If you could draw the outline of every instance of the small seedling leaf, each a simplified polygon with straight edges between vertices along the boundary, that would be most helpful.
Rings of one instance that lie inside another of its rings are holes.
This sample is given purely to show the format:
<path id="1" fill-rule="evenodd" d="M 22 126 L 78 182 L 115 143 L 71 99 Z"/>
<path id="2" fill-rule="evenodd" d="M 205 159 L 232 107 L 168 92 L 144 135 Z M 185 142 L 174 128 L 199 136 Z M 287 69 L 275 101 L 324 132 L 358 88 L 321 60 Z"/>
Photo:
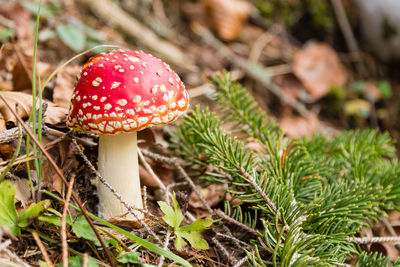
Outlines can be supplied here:
<path id="1" fill-rule="evenodd" d="M 204 250 L 209 248 L 208 244 L 206 240 L 202 239 L 201 235 L 201 231 L 207 229 L 214 221 L 210 218 L 200 218 L 196 219 L 196 221 L 189 225 L 179 227 L 184 218 L 182 212 L 176 199 L 175 192 L 173 196 L 174 207 L 169 206 L 166 202 L 160 201 L 158 203 L 161 209 L 165 214 L 162 218 L 169 226 L 173 227 L 175 235 L 176 235 L 175 246 L 179 251 L 187 244 L 185 240 L 187 240 L 194 249 L 200 250 Z"/>
<path id="2" fill-rule="evenodd" d="M 82 267 L 83 265 L 83 257 L 81 256 L 70 256 L 72 257 L 68 257 L 68 266 L 71 267 Z M 87 265 L 85 266 L 90 267 L 98 267 L 99 265 L 93 258 L 89 257 L 88 260 Z M 63 265 L 64 264 L 60 263 L 56 266 L 58 267 L 62 267 Z"/>
<path id="3" fill-rule="evenodd" d="M 80 238 L 83 238 L 87 240 L 93 241 L 96 246 L 100 246 L 101 245 L 94 232 L 87 221 L 84 217 L 80 217 L 76 219 L 72 225 L 72 229 L 76 236 Z"/>
<path id="4" fill-rule="evenodd" d="M 139 252 L 129 252 L 127 253 L 126 253 L 117 259 L 118 262 L 123 264 L 130 263 L 137 264 L 135 263 L 140 263 L 139 259 L 138 258 L 140 254 Z"/>
<path id="5" fill-rule="evenodd" d="M 38 216 L 45 210 L 50 206 L 51 201 L 49 200 L 44 200 L 38 203 L 33 203 L 27 208 L 21 211 L 19 215 L 18 224 L 19 227 L 27 227 L 32 219 L 33 218 Z"/>
<path id="6" fill-rule="evenodd" d="M 206 229 L 212 225 L 213 221 L 211 218 L 197 218 L 196 221 L 189 225 L 183 226 L 178 229 L 178 231 L 185 232 L 197 231 L 201 231 Z"/>
<path id="7" fill-rule="evenodd" d="M 178 234 L 179 235 L 176 235 L 175 243 L 174 244 L 177 250 L 182 250 L 185 245 L 187 245 L 186 241 Z"/>
<path id="8" fill-rule="evenodd" d="M 15 190 L 11 184 L 7 181 L 3 181 L 0 185 L 0 226 L 4 226 L 8 228 L 12 234 L 16 235 L 20 235 L 20 230 L 17 224 L 17 217 L 18 217 L 16 209 L 14 203 Z"/>
<path id="9" fill-rule="evenodd" d="M 162 217 L 165 222 L 175 230 L 179 227 L 184 218 L 184 217 L 180 209 L 179 205 L 177 201 L 174 192 L 173 200 L 174 204 L 174 208 L 173 208 L 163 201 L 158 201 L 161 210 L 164 212 L 165 216 Z"/>
<path id="10" fill-rule="evenodd" d="M 199 250 L 205 250 L 209 249 L 209 245 L 208 245 L 207 241 L 202 238 L 201 235 L 200 231 L 186 232 L 179 231 L 175 233 L 187 240 L 194 249 Z"/>

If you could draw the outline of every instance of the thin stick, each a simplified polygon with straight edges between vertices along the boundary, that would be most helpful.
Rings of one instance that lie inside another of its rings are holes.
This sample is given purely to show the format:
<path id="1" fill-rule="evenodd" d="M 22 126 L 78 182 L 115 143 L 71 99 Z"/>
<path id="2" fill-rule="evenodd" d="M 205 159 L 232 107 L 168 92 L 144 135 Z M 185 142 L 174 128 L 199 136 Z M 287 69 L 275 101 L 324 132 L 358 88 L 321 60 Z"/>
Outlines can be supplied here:
<path id="1" fill-rule="evenodd" d="M 237 167 L 239 171 L 246 179 L 253 188 L 264 200 L 272 210 L 272 211 L 276 212 L 276 207 L 274 204 L 268 197 L 261 189 L 256 183 L 254 178 L 244 170 L 244 168 L 238 165 Z"/>
<path id="2" fill-rule="evenodd" d="M 163 247 L 166 250 L 168 250 L 168 246 L 171 234 L 170 230 L 167 230 Z M 162 266 L 164 262 L 165 257 L 162 255 L 161 254 L 160 260 L 158 266 L 158 267 L 162 267 Z"/>
<path id="3" fill-rule="evenodd" d="M 357 244 L 366 244 L 375 243 L 394 242 L 400 242 L 400 237 L 398 236 L 387 236 L 383 237 L 365 237 L 361 238 L 353 237 L 348 237 L 346 240 L 349 242 Z"/>
<path id="4" fill-rule="evenodd" d="M 67 218 L 68 209 L 74 182 L 75 176 L 76 175 L 72 175 L 68 186 L 68 189 L 64 205 L 62 217 L 61 226 L 61 231 L 62 247 L 62 251 L 63 267 L 68 267 L 68 249 L 67 234 L 66 230 Z"/>
<path id="5" fill-rule="evenodd" d="M 83 258 L 83 262 L 82 267 L 88 267 L 88 254 L 86 253 L 84 253 Z"/>
<path id="6" fill-rule="evenodd" d="M 43 256 L 45 261 L 48 266 L 54 266 L 50 259 L 48 254 L 45 248 L 38 235 L 34 230 L 32 233 L 32 234 Z"/>
<path id="7" fill-rule="evenodd" d="M 2 181 L 12 167 L 19 154 L 22 142 L 22 129 L 20 123 L 18 123 L 18 133 L 19 137 L 18 141 L 17 146 L 12 157 L 2 173 L 1 172 L 0 178 L 0 182 Z"/>
<path id="8" fill-rule="evenodd" d="M 258 237 L 258 233 L 253 229 L 244 224 L 241 223 L 227 215 L 223 212 L 219 210 L 216 210 L 214 213 L 221 218 L 237 226 L 254 235 Z"/>
<path id="9" fill-rule="evenodd" d="M 185 171 L 180 165 L 175 165 L 178 170 L 183 176 L 184 178 L 189 184 L 201 201 L 204 206 L 210 214 L 213 214 L 213 211 L 204 198 L 192 180 Z"/>
<path id="10" fill-rule="evenodd" d="M 235 267 L 239 267 L 243 265 L 248 259 L 248 256 L 247 255 L 240 260 L 234 265 L 232 266 Z"/>
<path id="11" fill-rule="evenodd" d="M 166 191 L 166 187 L 165 186 L 158 176 L 155 173 L 149 164 L 148 164 L 143 155 L 140 148 L 137 148 L 137 153 L 138 151 L 139 158 L 142 164 L 143 164 L 145 168 L 163 191 Z"/>
<path id="12" fill-rule="evenodd" d="M 214 237 L 212 239 L 213 242 L 216 246 L 222 253 L 226 260 L 229 260 L 230 256 L 230 255 L 226 248 Z"/>
<path id="13" fill-rule="evenodd" d="M 1 93 L 0 97 L 6 105 L 10 111 L 20 123 L 27 133 L 32 139 L 40 149 L 48 160 L 50 164 L 54 169 L 56 173 L 62 180 L 66 186 L 68 186 L 68 182 L 55 162 L 47 151 L 32 132 L 27 126 L 21 118 L 12 108 L 8 102 Z M 75 201 L 78 205 L 82 213 L 88 222 L 95 233 L 102 247 L 103 248 L 112 267 L 116 267 L 114 261 L 109 251 L 100 235 L 94 225 L 91 219 L 88 215 L 85 208 L 76 193 L 72 190 L 72 196 Z"/>
<path id="14" fill-rule="evenodd" d="M 344 8 L 341 0 L 330 0 L 335 14 L 344 37 L 349 50 L 356 61 L 356 66 L 359 73 L 364 76 L 367 74 L 367 70 L 363 62 L 356 39 L 355 38 Z"/>

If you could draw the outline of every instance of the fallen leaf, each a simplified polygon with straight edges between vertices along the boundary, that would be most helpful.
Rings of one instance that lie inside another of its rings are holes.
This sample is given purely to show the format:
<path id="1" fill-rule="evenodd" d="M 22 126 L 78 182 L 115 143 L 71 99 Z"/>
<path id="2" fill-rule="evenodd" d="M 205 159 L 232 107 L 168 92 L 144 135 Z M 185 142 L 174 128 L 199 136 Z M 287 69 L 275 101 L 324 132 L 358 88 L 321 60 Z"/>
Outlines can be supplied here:
<path id="1" fill-rule="evenodd" d="M 213 207 L 217 204 L 218 204 L 224 194 L 227 187 L 227 184 L 221 184 L 215 185 L 213 184 L 205 188 L 201 188 L 200 191 L 201 194 L 206 201 L 209 206 Z M 200 208 L 205 209 L 205 208 L 203 204 L 195 192 L 192 192 L 192 193 L 189 200 L 189 204 L 194 208 Z"/>
<path id="2" fill-rule="evenodd" d="M 29 181 L 26 179 L 18 179 L 16 180 L 9 180 L 10 184 L 11 183 L 15 190 L 15 201 L 20 203 L 23 208 L 25 208 L 28 204 L 28 202 L 31 196 L 31 193 Z"/>
<path id="3" fill-rule="evenodd" d="M 227 41 L 231 41 L 237 38 L 241 32 L 243 26 L 246 22 L 250 14 L 251 6 L 248 2 L 241 0 L 204 0 L 205 6 L 214 29 L 221 38 Z"/>
<path id="4" fill-rule="evenodd" d="M 10 105 L 14 108 L 18 115 L 24 119 L 28 117 L 32 110 L 32 96 L 26 93 L 20 92 L 6 91 L 8 92 L 2 92 L 2 94 L 6 99 Z M 44 121 L 46 123 L 55 124 L 64 121 L 68 112 L 66 108 L 59 107 L 48 101 L 43 101 L 48 104 L 47 110 L 45 114 Z M 10 122 L 14 123 L 15 126 L 17 121 L 12 113 L 7 107 L 4 102 L 0 101 L 0 112 L 7 123 Z"/>
<path id="5" fill-rule="evenodd" d="M 300 137 L 312 137 L 313 134 L 317 132 L 319 124 L 319 121 L 317 115 L 313 113 L 312 113 L 307 117 L 300 117 L 286 116 L 282 118 L 281 119 L 279 123 L 280 124 L 280 128 L 285 132 L 287 136 L 291 138 Z"/>
<path id="6" fill-rule="evenodd" d="M 77 65 L 75 66 L 67 66 L 63 68 L 58 72 L 53 93 L 53 102 L 57 105 L 61 107 L 67 108 L 69 107 L 75 84 L 77 75 L 82 67 Z"/>
<path id="7" fill-rule="evenodd" d="M 293 60 L 293 69 L 294 73 L 304 85 L 307 90 L 312 97 L 317 100 L 327 94 L 330 88 L 334 85 L 343 86 L 347 80 L 347 76 L 343 66 L 342 66 L 336 53 L 331 47 L 322 43 L 310 42 L 305 45 L 304 48 L 295 53 Z"/>
<path id="8" fill-rule="evenodd" d="M 32 31 L 30 25 L 30 13 L 18 3 L 12 3 L 14 4 L 2 5 L 2 7 L 0 10 L 0 14 L 9 19 L 15 24 L 14 28 L 18 39 L 23 39 L 28 38 L 31 34 Z"/>

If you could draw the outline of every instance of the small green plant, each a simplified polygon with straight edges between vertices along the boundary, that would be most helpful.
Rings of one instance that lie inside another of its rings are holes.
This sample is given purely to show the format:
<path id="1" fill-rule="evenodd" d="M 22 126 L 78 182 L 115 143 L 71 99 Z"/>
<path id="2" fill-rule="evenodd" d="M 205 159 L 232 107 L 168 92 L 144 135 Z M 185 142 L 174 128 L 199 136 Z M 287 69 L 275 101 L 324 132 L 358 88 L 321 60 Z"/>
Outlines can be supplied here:
<path id="1" fill-rule="evenodd" d="M 0 225 L 8 228 L 12 234 L 17 235 L 21 235 L 21 229 L 26 227 L 31 223 L 32 219 L 38 216 L 50 206 L 50 200 L 44 200 L 38 203 L 32 203 L 28 208 L 24 209 L 18 214 L 14 203 L 15 199 L 15 190 L 11 183 L 7 181 L 0 182 Z"/>
<path id="2" fill-rule="evenodd" d="M 186 239 L 194 249 L 201 250 L 205 250 L 209 248 L 208 242 L 201 237 L 201 231 L 208 229 L 212 225 L 213 221 L 211 218 L 199 218 L 195 220 L 192 224 L 184 226 L 180 226 L 184 218 L 184 217 L 177 201 L 174 192 L 173 199 L 173 207 L 169 206 L 166 202 L 162 201 L 158 201 L 158 204 L 165 215 L 161 218 L 173 229 L 173 231 L 176 237 L 175 242 L 175 246 L 178 250 L 182 250 L 183 246 L 187 245 Z"/>

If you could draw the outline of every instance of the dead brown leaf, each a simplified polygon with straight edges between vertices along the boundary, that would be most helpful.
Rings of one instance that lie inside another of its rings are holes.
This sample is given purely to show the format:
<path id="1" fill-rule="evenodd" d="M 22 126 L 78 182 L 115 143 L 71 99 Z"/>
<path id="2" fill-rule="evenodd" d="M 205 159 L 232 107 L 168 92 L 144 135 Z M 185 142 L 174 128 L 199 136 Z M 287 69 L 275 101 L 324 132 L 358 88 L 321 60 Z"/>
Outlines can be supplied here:
<path id="1" fill-rule="evenodd" d="M 221 184 L 215 185 L 213 184 L 205 188 L 201 188 L 200 191 L 201 194 L 204 198 L 209 206 L 212 207 L 216 205 L 221 199 L 221 198 L 225 193 L 226 187 L 227 189 L 227 184 Z M 205 209 L 205 208 L 201 201 L 195 192 L 192 192 L 189 201 L 190 206 L 197 209 L 200 208 Z"/>
<path id="2" fill-rule="evenodd" d="M 347 80 L 347 75 L 342 65 L 341 64 L 336 52 L 329 46 L 322 43 L 310 42 L 305 45 L 304 48 L 295 53 L 293 61 L 293 70 L 296 76 L 300 79 L 311 96 L 316 100 L 324 96 L 333 85 L 339 85 L 341 86 L 345 84 Z"/>
<path id="3" fill-rule="evenodd" d="M 310 137 L 315 133 L 317 132 L 319 124 L 319 120 L 316 114 L 312 113 L 307 117 L 308 118 L 302 117 L 286 116 L 280 119 L 280 126 L 282 130 L 286 133 L 287 136 L 291 138 L 298 137 Z"/>
<path id="4" fill-rule="evenodd" d="M 19 179 L 15 180 L 9 180 L 15 189 L 15 200 L 16 202 L 20 202 L 21 205 L 24 209 L 28 204 L 29 200 L 31 196 L 31 192 L 29 182 L 27 179 Z"/>
<path id="5" fill-rule="evenodd" d="M 250 13 L 251 6 L 248 2 L 241 0 L 204 0 L 204 4 L 209 15 L 209 19 L 210 19 L 214 29 L 221 38 L 227 41 L 231 41 L 237 38 L 241 32 L 243 25 L 246 23 Z"/>
<path id="6" fill-rule="evenodd" d="M 57 105 L 61 107 L 68 108 L 70 104 L 71 97 L 73 92 L 77 74 L 80 72 L 81 66 L 74 65 L 76 66 L 67 66 L 60 70 L 57 75 L 55 86 L 53 92 L 53 102 Z"/>
<path id="7" fill-rule="evenodd" d="M 12 74 L 12 83 L 14 91 L 22 91 L 32 87 L 32 75 L 33 53 L 33 44 L 30 42 L 18 42 L 18 44 L 14 44 L 8 43 L 4 44 L 1 50 L 0 59 L 0 68 L 5 67 L 8 72 Z M 51 68 L 50 64 L 43 62 L 37 61 L 37 74 L 40 76 L 41 80 L 44 80 Z"/>
<path id="8" fill-rule="evenodd" d="M 13 29 L 15 29 L 16 35 L 18 39 L 22 39 L 29 38 L 31 35 L 32 29 L 31 31 L 30 24 L 30 13 L 18 3 L 12 3 L 10 4 L 2 4 L 2 8 L 0 10 L 0 14 L 6 18 L 10 19 L 13 23 L 14 25 Z"/>
<path id="9" fill-rule="evenodd" d="M 3 92 L 2 94 L 13 108 L 15 106 L 15 110 L 19 116 L 23 118 L 27 118 L 30 114 L 32 109 L 32 95 L 21 92 L 15 92 L 9 91 L 11 92 Z M 57 106 L 50 102 L 46 101 L 48 103 L 48 107 L 44 118 L 44 122 L 47 123 L 54 124 L 59 123 L 65 120 L 68 110 L 64 108 Z M 11 122 L 16 124 L 16 119 L 9 109 L 7 107 L 2 101 L 0 104 L 0 112 L 5 120 L 7 122 Z"/>

